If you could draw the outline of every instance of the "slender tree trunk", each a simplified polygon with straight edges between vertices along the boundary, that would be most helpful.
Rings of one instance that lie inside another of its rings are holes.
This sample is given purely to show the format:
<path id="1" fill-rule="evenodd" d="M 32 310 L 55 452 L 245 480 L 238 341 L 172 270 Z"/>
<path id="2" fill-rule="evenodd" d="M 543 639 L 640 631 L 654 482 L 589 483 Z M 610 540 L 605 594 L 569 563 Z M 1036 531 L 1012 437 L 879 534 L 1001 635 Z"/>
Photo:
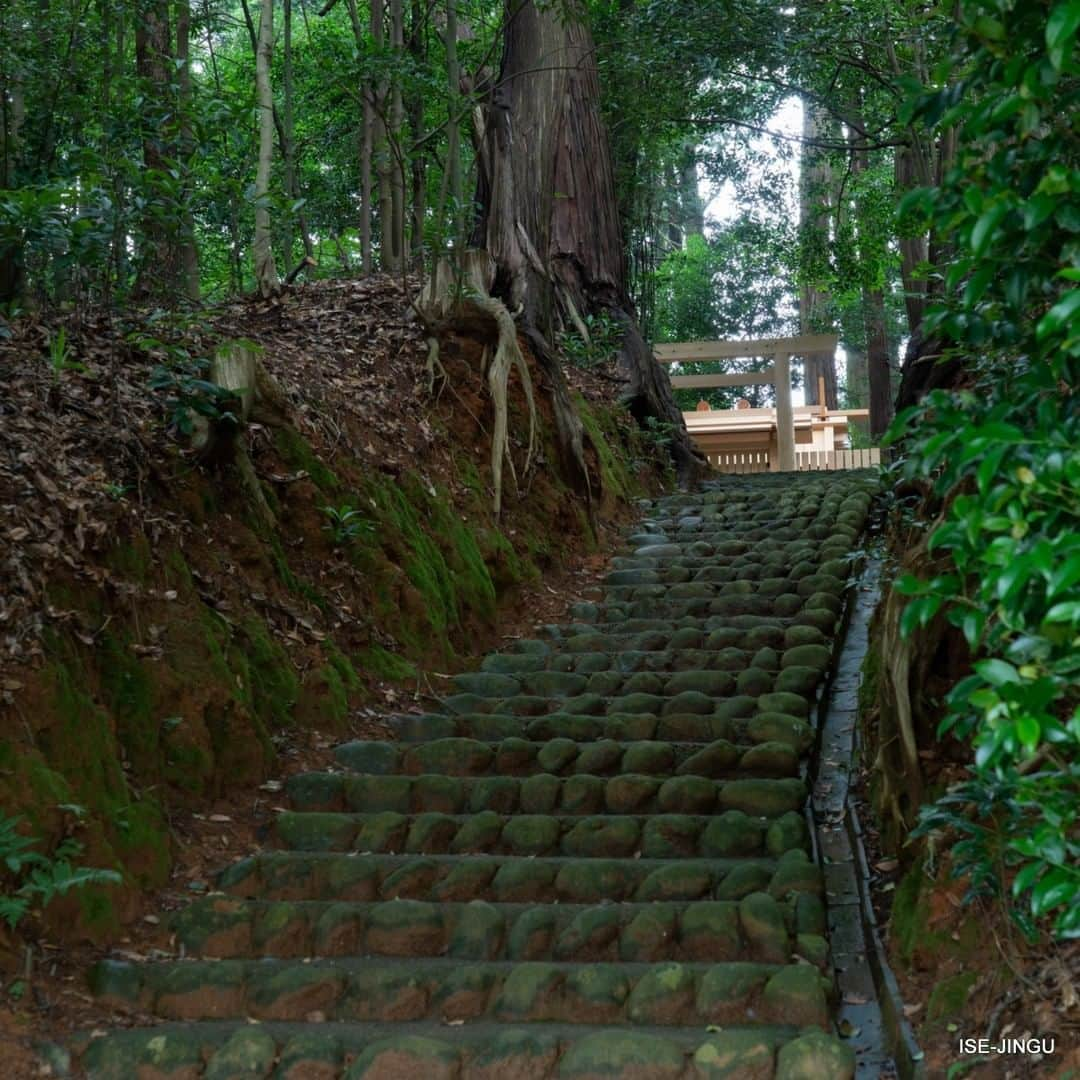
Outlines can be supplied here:
<path id="1" fill-rule="evenodd" d="M 388 272 L 394 271 L 394 214 L 392 182 L 393 166 L 388 140 L 388 131 L 386 121 L 390 86 L 384 76 L 375 81 L 373 97 L 373 163 L 378 186 L 379 260 L 381 269 Z M 370 24 L 372 40 L 380 48 L 385 42 L 385 0 L 371 0 Z"/>
<path id="2" fill-rule="evenodd" d="M 255 204 L 255 224 L 253 246 L 254 273 L 258 290 L 264 298 L 273 294 L 278 289 L 278 277 L 273 253 L 270 212 L 268 203 L 274 139 L 274 119 L 270 71 L 273 47 L 273 0 L 261 0 L 256 49 L 256 85 L 259 116 L 259 144 L 254 192 Z"/>
<path id="3" fill-rule="evenodd" d="M 295 101 L 292 38 L 292 0 L 283 0 L 283 79 L 282 152 L 286 190 L 295 207 L 287 219 L 285 239 L 285 259 L 288 268 L 296 266 L 295 243 L 297 231 L 306 257 L 313 257 L 313 247 L 302 203 L 295 136 Z"/>
<path id="4" fill-rule="evenodd" d="M 418 149 L 411 158 L 411 236 L 409 256 L 411 265 L 415 271 L 423 271 L 427 190 L 427 158 L 425 149 Z M 421 0 L 411 0 L 411 30 L 408 48 L 418 71 L 422 70 L 427 60 L 424 34 L 426 21 Z M 414 145 L 420 143 L 425 134 L 424 111 L 424 98 L 420 90 L 414 89 L 410 91 L 407 107 L 411 140 Z"/>
<path id="5" fill-rule="evenodd" d="M 869 393 L 870 433 L 878 437 L 889 427 L 893 414 L 890 353 L 887 336 L 884 297 L 881 287 L 864 282 L 862 293 L 866 340 L 867 376 Z M 864 197 L 859 191 L 858 178 L 869 170 L 870 162 L 868 150 L 853 128 L 849 127 L 849 140 L 851 147 L 851 169 L 856 185 L 856 217 L 859 228 L 858 247 L 860 259 L 869 265 L 881 265 L 885 259 L 885 252 L 870 247 L 878 242 L 868 234 L 864 224 L 871 213 L 870 208 L 861 205 Z M 858 129 L 866 129 L 861 116 L 857 114 L 853 117 Z"/>
<path id="6" fill-rule="evenodd" d="M 190 0 L 178 0 L 176 11 L 176 54 L 179 89 L 180 136 L 180 155 L 183 186 L 183 206 L 181 217 L 180 259 L 183 288 L 186 297 L 194 303 L 200 300 L 199 264 L 194 219 L 191 203 L 192 187 L 190 167 L 195 143 L 191 127 L 192 87 L 190 64 Z"/>
<path id="7" fill-rule="evenodd" d="M 705 207 L 701 197 L 698 185 L 697 158 L 697 147 L 689 142 L 684 146 L 679 173 L 679 196 L 681 215 L 681 225 L 684 239 L 691 236 L 702 236 L 704 232 Z"/>
<path id="8" fill-rule="evenodd" d="M 144 211 L 140 225 L 139 266 L 134 292 L 139 299 L 153 298 L 167 300 L 178 289 L 181 263 L 174 208 L 163 184 L 177 149 L 169 144 L 170 132 L 175 135 L 172 118 L 164 125 L 156 114 L 171 98 L 169 68 L 172 63 L 168 0 L 155 0 L 144 8 L 135 35 L 136 72 L 143 85 L 144 100 L 155 113 L 143 116 Z"/>
<path id="9" fill-rule="evenodd" d="M 800 177 L 800 284 L 799 309 L 800 331 L 805 334 L 831 332 L 833 328 L 828 308 L 829 294 L 818 285 L 827 273 L 829 243 L 829 222 L 835 200 L 832 170 L 826 154 L 812 147 L 812 142 L 829 135 L 829 119 L 813 101 L 803 99 L 803 131 L 804 139 Z M 820 404 L 818 392 L 819 376 L 824 380 L 827 407 L 835 409 L 838 405 L 835 360 L 832 355 L 816 354 L 804 358 L 805 400 L 807 404 Z"/>
<path id="10" fill-rule="evenodd" d="M 359 140 L 359 175 L 360 198 L 359 237 L 361 253 L 361 273 L 366 276 L 371 274 L 373 266 L 372 247 L 373 154 L 375 121 L 374 102 L 374 86 L 370 80 L 361 79 L 362 116 Z M 356 0 L 347 0 L 348 11 L 358 54 L 365 48 L 364 34 Z"/>
<path id="11" fill-rule="evenodd" d="M 448 116 L 446 162 L 446 174 L 450 200 L 451 227 L 450 234 L 453 238 L 455 254 L 458 258 L 464 246 L 463 239 L 465 234 L 463 184 L 460 154 L 460 70 L 457 51 L 458 26 L 456 0 L 446 0 L 446 17 L 445 42 L 447 73 L 447 106 Z"/>
<path id="12" fill-rule="evenodd" d="M 564 327 L 585 328 L 584 316 L 604 314 L 621 325 L 624 332 L 617 364 L 624 385 L 622 399 L 640 423 L 652 416 L 668 426 L 671 451 L 683 479 L 693 479 L 702 463 L 692 448 L 666 375 L 640 334 L 626 289 L 626 267 L 608 140 L 600 113 L 599 84 L 591 35 L 578 7 L 564 11 L 508 0 L 501 73 L 480 121 L 478 140 L 481 215 L 476 233 L 496 264 L 495 291 L 512 311 L 521 309 L 539 357 Z M 556 418 L 564 451 L 581 440 L 580 423 L 572 409 L 566 409 L 562 373 L 545 368 L 555 385 Z"/>
<path id="13" fill-rule="evenodd" d="M 917 268 L 927 261 L 927 238 L 923 236 L 900 236 L 901 272 L 909 334 L 913 335 L 920 330 L 925 309 L 924 290 L 916 279 Z M 916 166 L 912 149 L 908 147 L 897 147 L 894 158 L 895 186 L 898 194 L 902 194 L 918 185 Z"/>
<path id="14" fill-rule="evenodd" d="M 404 110 L 400 72 L 404 49 L 403 0 L 389 0 L 390 28 L 391 45 L 397 59 L 390 91 L 388 146 L 390 153 L 391 172 L 390 177 L 392 220 L 391 236 L 393 241 L 392 269 L 399 273 L 404 266 L 406 245 L 405 228 L 405 185 L 406 165 L 403 134 L 404 122 Z"/>

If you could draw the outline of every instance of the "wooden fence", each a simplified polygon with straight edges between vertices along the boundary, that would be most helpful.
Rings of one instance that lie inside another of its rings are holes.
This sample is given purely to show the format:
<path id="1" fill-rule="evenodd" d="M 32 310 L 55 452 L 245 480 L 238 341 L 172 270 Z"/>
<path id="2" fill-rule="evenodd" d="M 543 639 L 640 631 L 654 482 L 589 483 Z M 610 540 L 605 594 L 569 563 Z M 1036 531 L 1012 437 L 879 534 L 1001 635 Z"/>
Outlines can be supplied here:
<path id="1" fill-rule="evenodd" d="M 715 470 L 725 473 L 762 473 L 771 471 L 770 452 L 766 449 L 759 450 L 735 451 L 725 451 L 706 453 L 707 460 Z"/>
<path id="2" fill-rule="evenodd" d="M 877 467 L 881 462 L 881 450 L 877 448 L 865 448 L 861 449 L 822 451 L 796 451 L 796 470 L 801 471 L 829 471 Z"/>

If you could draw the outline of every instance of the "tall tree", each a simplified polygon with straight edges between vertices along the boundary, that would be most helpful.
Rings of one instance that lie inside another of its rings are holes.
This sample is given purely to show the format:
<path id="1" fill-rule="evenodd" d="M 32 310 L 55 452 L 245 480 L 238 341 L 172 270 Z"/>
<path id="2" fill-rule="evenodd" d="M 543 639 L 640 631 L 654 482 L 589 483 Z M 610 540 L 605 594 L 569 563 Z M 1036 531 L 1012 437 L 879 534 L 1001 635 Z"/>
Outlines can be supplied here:
<path id="1" fill-rule="evenodd" d="M 641 423 L 650 417 L 670 426 L 672 452 L 682 477 L 691 478 L 700 466 L 666 376 L 640 334 L 626 287 L 626 263 L 607 134 L 601 119 L 599 85 L 592 39 L 580 5 L 572 0 L 561 13 L 527 0 L 508 0 L 505 8 L 504 47 L 500 74 L 485 107 L 479 137 L 481 210 L 473 240 L 492 254 L 497 270 L 495 289 L 512 310 L 522 310 L 532 334 L 550 343 L 564 327 L 574 327 L 588 339 L 585 315 L 605 315 L 622 325 L 623 337 L 617 360 L 626 405 Z M 564 420 L 566 437 L 573 435 L 573 424 Z"/>
<path id="2" fill-rule="evenodd" d="M 800 224 L 800 266 L 799 299 L 800 330 L 803 334 L 830 332 L 833 328 L 828 294 L 822 282 L 828 278 L 829 224 L 836 205 L 836 185 L 828 154 L 817 145 L 827 137 L 831 127 L 828 116 L 812 98 L 803 98 L 803 143 L 799 188 Z M 804 357 L 805 400 L 809 404 L 819 404 L 819 380 L 824 381 L 825 403 L 830 409 L 838 406 L 835 360 L 832 354 L 817 353 Z"/>
<path id="3" fill-rule="evenodd" d="M 258 130 L 259 134 L 256 176 L 254 189 L 255 221 L 253 244 L 253 257 L 256 285 L 262 296 L 267 297 L 276 291 L 279 283 L 272 245 L 270 207 L 270 183 L 274 138 L 274 110 L 270 74 L 273 52 L 273 0 L 261 0 L 255 59 L 257 103 L 259 119 Z"/>

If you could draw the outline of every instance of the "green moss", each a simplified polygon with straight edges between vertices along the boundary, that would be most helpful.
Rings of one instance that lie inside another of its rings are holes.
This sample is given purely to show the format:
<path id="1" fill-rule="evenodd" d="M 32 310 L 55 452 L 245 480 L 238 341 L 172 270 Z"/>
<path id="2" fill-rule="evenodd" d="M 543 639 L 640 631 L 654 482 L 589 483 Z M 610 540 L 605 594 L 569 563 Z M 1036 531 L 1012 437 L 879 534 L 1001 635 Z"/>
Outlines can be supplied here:
<path id="1" fill-rule="evenodd" d="M 153 799 L 145 797 L 138 801 L 129 801 L 114 808 L 110 815 L 114 829 L 114 848 L 121 861 L 139 884 L 145 888 L 159 887 L 167 881 L 171 862 L 167 824 L 160 805 Z"/>
<path id="2" fill-rule="evenodd" d="M 374 645 L 360 653 L 358 660 L 361 670 L 376 678 L 391 681 L 402 681 L 416 676 L 417 672 L 415 666 L 402 657 L 395 654 L 378 645 Z"/>
<path id="3" fill-rule="evenodd" d="M 971 971 L 961 973 L 941 981 L 934 986 L 928 998 L 926 1020 L 930 1022 L 961 1016 L 973 985 L 978 977 L 978 972 Z"/>
<path id="4" fill-rule="evenodd" d="M 263 537 L 270 549 L 271 560 L 280 581 L 291 592 L 308 600 L 324 613 L 330 611 L 330 605 L 324 596 L 307 582 L 300 578 L 292 571 L 279 537 L 272 533 Z"/>
<path id="5" fill-rule="evenodd" d="M 190 568 L 182 551 L 177 547 L 170 549 L 164 559 L 165 579 L 168 586 L 182 595 L 190 595 L 194 590 L 194 584 Z"/>
<path id="6" fill-rule="evenodd" d="M 145 535 L 139 533 L 129 542 L 116 544 L 108 552 L 105 559 L 107 566 L 118 574 L 130 580 L 143 584 L 149 581 L 153 564 L 153 554 L 149 541 Z"/>
<path id="7" fill-rule="evenodd" d="M 591 408 L 582 395 L 576 394 L 575 404 L 583 425 L 596 451 L 605 495 L 624 500 L 630 499 L 640 493 L 640 487 L 623 457 L 612 449 L 612 444 L 619 444 L 621 440 L 614 414 L 606 410 Z"/>
<path id="8" fill-rule="evenodd" d="M 359 690 L 363 684 L 362 680 L 352 663 L 332 642 L 326 642 L 324 648 L 330 665 L 337 673 L 343 686 L 349 691 Z"/>
<path id="9" fill-rule="evenodd" d="M 96 655 L 98 670 L 106 705 L 115 720 L 117 735 L 138 775 L 145 777 L 155 777 L 159 771 L 159 719 L 155 714 L 155 692 L 152 678 L 142 663 L 131 650 L 128 635 L 105 633 L 100 639 Z"/>
<path id="10" fill-rule="evenodd" d="M 924 942 L 928 932 L 929 900 L 923 887 L 925 880 L 921 859 L 901 878 L 895 890 L 890 918 L 890 940 L 894 953 L 906 964 L 910 964 L 916 948 Z"/>
<path id="11" fill-rule="evenodd" d="M 881 655 L 874 643 L 875 638 L 871 637 L 871 641 L 865 654 L 861 670 L 862 677 L 858 692 L 858 708 L 860 717 L 869 717 L 876 704 L 879 688 L 879 682 L 881 674 Z"/>
<path id="12" fill-rule="evenodd" d="M 341 484 L 336 474 L 318 458 L 310 445 L 295 428 L 285 426 L 277 429 L 274 438 L 275 447 L 284 462 L 295 470 L 304 470 L 319 489 L 326 494 L 332 494 L 340 490 Z"/>
<path id="13" fill-rule="evenodd" d="M 268 725 L 285 726 L 291 723 L 294 708 L 299 696 L 299 682 L 292 661 L 281 645 L 271 638 L 262 620 L 252 618 L 244 622 L 238 646 L 243 652 L 247 663 L 251 708 Z"/>
<path id="14" fill-rule="evenodd" d="M 120 930 L 120 921 L 113 900 L 111 887 L 91 885 L 77 890 L 77 894 L 80 912 L 80 921 L 93 938 L 116 937 Z"/>

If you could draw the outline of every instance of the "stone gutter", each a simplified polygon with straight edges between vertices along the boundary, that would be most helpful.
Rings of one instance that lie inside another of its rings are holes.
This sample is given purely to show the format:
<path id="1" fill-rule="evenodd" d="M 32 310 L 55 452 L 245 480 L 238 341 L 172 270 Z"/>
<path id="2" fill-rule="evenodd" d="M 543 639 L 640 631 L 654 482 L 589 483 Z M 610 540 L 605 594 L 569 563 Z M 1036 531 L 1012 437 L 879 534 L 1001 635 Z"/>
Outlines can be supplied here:
<path id="1" fill-rule="evenodd" d="M 831 957 L 840 998 L 836 1022 L 857 1055 L 857 1079 L 897 1075 L 903 1080 L 922 1080 L 926 1075 L 922 1054 L 904 1014 L 902 1000 L 877 928 L 871 899 L 869 869 L 856 807 L 848 792 L 858 739 L 858 695 L 871 617 L 880 597 L 881 560 L 868 556 L 844 613 L 846 626 L 830 680 L 818 705 L 818 744 L 810 811 L 816 837 L 816 853 L 823 868 Z"/>

